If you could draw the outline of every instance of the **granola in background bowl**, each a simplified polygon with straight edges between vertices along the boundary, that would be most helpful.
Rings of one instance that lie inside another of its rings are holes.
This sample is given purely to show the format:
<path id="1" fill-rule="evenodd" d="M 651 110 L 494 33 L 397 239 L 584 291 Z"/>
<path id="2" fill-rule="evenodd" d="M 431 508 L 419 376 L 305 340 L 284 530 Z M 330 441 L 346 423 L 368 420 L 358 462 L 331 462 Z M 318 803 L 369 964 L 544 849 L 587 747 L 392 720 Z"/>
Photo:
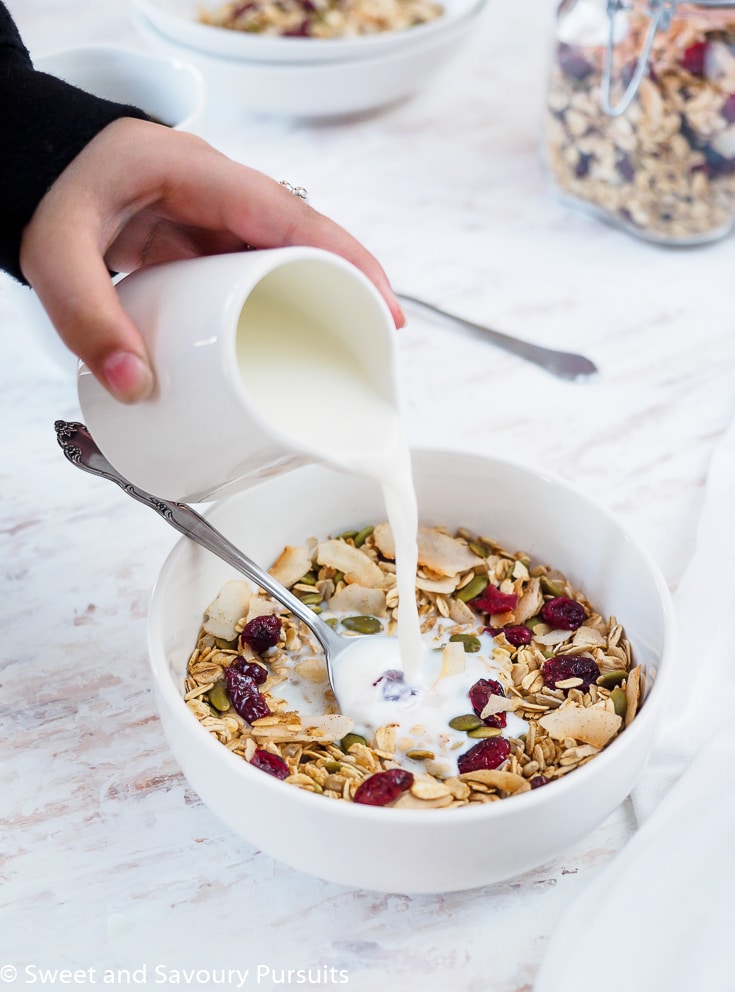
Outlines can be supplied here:
<path id="1" fill-rule="evenodd" d="M 338 38 L 404 30 L 440 18 L 444 12 L 442 6 L 432 0 L 244 0 L 233 0 L 213 9 L 205 7 L 200 8 L 199 19 L 202 24 L 243 32 L 291 37 Z"/>

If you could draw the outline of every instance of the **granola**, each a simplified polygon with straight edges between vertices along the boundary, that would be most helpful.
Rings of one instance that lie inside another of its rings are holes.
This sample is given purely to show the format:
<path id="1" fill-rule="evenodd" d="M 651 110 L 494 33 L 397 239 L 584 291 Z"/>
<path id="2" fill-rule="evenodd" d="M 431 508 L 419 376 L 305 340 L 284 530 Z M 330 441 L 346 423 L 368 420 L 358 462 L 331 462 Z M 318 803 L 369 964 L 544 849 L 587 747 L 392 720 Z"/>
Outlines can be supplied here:
<path id="1" fill-rule="evenodd" d="M 441 656 L 440 679 L 461 674 L 486 642 L 496 678 L 468 679 L 465 709 L 450 720 L 442 740 L 453 762 L 419 735 L 400 739 L 396 723 L 379 727 L 370 735 L 355 732 L 351 718 L 337 712 L 321 648 L 307 627 L 264 593 L 237 579 L 227 583 L 206 609 L 195 648 L 189 658 L 184 699 L 202 726 L 234 754 L 294 786 L 335 799 L 406 808 L 448 808 L 495 801 L 551 783 L 591 760 L 631 723 L 644 695 L 643 671 L 634 663 L 631 646 L 615 617 L 602 617 L 564 575 L 521 552 L 509 553 L 491 540 L 462 530 L 452 533 L 436 528 L 422 528 L 416 590 L 423 631 L 435 631 Z M 304 574 L 290 573 L 290 589 L 347 636 L 372 637 L 371 631 L 395 635 L 398 618 L 391 533 L 385 524 L 284 550 L 273 569 L 283 577 L 287 560 L 309 564 Z M 340 610 L 346 590 L 360 590 L 359 581 L 350 582 L 341 564 L 349 564 L 361 579 L 367 576 L 382 599 L 372 616 L 351 616 Z M 350 621 L 374 621 L 370 628 Z"/>
<path id="2" fill-rule="evenodd" d="M 667 31 L 658 31 L 637 95 L 621 116 L 609 116 L 603 109 L 601 90 L 606 46 L 601 37 L 592 44 L 558 39 L 551 67 L 545 129 L 546 161 L 559 192 L 588 206 L 594 212 L 647 239 L 666 244 L 697 244 L 728 234 L 735 219 L 735 10 L 705 10 L 690 4 L 680 4 Z M 612 103 L 619 101 L 632 78 L 642 52 L 651 17 L 645 5 L 635 2 L 625 14 L 627 29 L 614 47 Z M 560 39 L 565 36 L 560 20 Z"/>
<path id="3" fill-rule="evenodd" d="M 402 30 L 434 20 L 443 14 L 443 7 L 432 0 L 248 0 L 241 2 L 234 0 L 213 10 L 202 7 L 198 16 L 201 23 L 223 28 L 257 34 L 297 37 L 332 38 L 366 35 Z"/>

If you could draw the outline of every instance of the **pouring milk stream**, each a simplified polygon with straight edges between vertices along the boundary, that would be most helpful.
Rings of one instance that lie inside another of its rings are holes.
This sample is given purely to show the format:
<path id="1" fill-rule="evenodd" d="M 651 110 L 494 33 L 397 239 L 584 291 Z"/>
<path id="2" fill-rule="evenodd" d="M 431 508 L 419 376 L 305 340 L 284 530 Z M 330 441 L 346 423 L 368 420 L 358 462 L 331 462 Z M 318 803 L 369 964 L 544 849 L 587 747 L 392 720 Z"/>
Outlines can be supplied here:
<path id="1" fill-rule="evenodd" d="M 354 638 L 354 646 L 336 660 L 333 669 L 334 688 L 344 713 L 369 735 L 383 725 L 397 725 L 404 739 L 420 739 L 435 752 L 449 752 L 457 741 L 447 736 L 448 721 L 468 708 L 468 686 L 489 673 L 490 667 L 481 655 L 468 656 L 464 674 L 438 679 L 442 655 L 435 645 L 448 637 L 441 623 L 423 638 L 417 605 L 415 582 L 418 564 L 418 512 L 409 450 L 396 395 L 381 388 L 381 382 L 367 372 L 340 331 L 304 315 L 280 310 L 277 326 L 273 325 L 273 310 L 264 296 L 256 293 L 247 301 L 240 318 L 237 337 L 239 373 L 254 403 L 276 432 L 289 437 L 293 445 L 318 454 L 334 467 L 373 479 L 381 485 L 388 521 L 393 535 L 399 603 L 398 637 L 364 636 Z M 310 413 L 316 396 L 337 414 L 326 419 Z M 485 633 L 482 637 L 485 658 L 492 655 L 492 638 Z"/>
<path id="2" fill-rule="evenodd" d="M 417 686 L 421 681 L 422 641 L 414 587 L 418 558 L 417 537 L 418 513 L 411 469 L 411 460 L 397 403 L 376 389 L 375 383 L 345 345 L 344 340 L 315 319 L 300 314 L 291 321 L 281 309 L 278 327 L 267 333 L 273 312 L 264 297 L 255 295 L 244 306 L 239 324 L 237 340 L 240 375 L 254 402 L 274 428 L 308 451 L 319 451 L 324 460 L 338 468 L 376 480 L 381 486 L 396 549 L 396 574 L 400 604 L 399 637 L 400 656 L 385 668 L 401 668 L 408 683 Z M 325 398 L 335 415 L 325 424 L 318 415 L 309 415 L 315 396 Z"/>

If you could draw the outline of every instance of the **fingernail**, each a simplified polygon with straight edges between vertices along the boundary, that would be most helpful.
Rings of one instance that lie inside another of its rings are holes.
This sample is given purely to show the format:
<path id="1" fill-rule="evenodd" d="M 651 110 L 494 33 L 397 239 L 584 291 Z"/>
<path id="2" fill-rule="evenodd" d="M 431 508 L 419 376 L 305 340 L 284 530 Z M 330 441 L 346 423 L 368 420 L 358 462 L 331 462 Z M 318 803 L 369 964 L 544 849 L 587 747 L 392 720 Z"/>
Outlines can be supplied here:
<path id="1" fill-rule="evenodd" d="M 107 358 L 103 365 L 103 374 L 108 387 L 115 397 L 123 402 L 134 402 L 146 398 L 153 389 L 154 379 L 151 369 L 140 357 L 130 352 L 119 351 L 114 353 Z"/>

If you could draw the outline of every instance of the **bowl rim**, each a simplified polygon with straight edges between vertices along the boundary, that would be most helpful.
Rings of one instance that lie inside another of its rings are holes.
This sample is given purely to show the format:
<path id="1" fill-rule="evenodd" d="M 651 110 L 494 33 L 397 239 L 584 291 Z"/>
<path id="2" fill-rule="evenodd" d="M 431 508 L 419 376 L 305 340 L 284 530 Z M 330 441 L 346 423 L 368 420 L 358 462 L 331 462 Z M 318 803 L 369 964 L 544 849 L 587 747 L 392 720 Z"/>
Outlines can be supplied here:
<path id="1" fill-rule="evenodd" d="M 133 0 L 132 9 L 142 16 L 165 37 L 200 52 L 239 61 L 258 62 L 287 62 L 295 64 L 314 62 L 340 62 L 369 57 L 401 49 L 440 34 L 448 27 L 478 15 L 487 4 L 489 0 L 439 0 L 447 9 L 439 18 L 405 29 L 373 34 L 325 39 L 252 34 L 200 23 L 194 17 L 197 4 L 192 0 Z"/>
<path id="2" fill-rule="evenodd" d="M 545 788 L 536 789 L 511 797 L 514 801 L 469 805 L 451 809 L 451 818 L 459 817 L 459 823 L 486 819 L 490 822 L 516 816 L 527 807 L 542 807 L 552 802 L 563 802 L 566 795 L 582 791 L 589 780 L 600 776 L 611 761 L 624 749 L 636 749 L 640 737 L 648 733 L 651 721 L 656 726 L 666 699 L 668 683 L 673 677 L 673 663 L 671 659 L 658 667 L 644 704 L 629 726 L 591 761 L 574 769 L 574 773 L 555 780 L 551 792 Z M 181 713 L 194 734 L 199 731 L 199 743 L 214 760 L 224 761 L 234 774 L 264 790 L 282 790 L 284 783 L 256 768 L 227 749 L 204 728 L 186 705 L 172 678 L 165 653 L 156 642 L 156 631 L 160 626 L 159 605 L 162 588 L 190 546 L 189 540 L 183 537 L 178 540 L 165 559 L 151 593 L 147 621 L 147 641 L 149 665 L 155 687 L 168 707 Z M 457 448 L 449 449 L 419 446 L 411 446 L 412 457 L 459 457 L 473 459 L 536 477 L 582 499 L 610 522 L 636 551 L 650 573 L 661 608 L 663 633 L 661 648 L 661 659 L 673 652 L 676 628 L 673 598 L 657 562 L 643 544 L 630 534 L 616 516 L 599 500 L 564 478 L 544 469 L 539 470 L 516 460 L 483 455 Z M 336 801 L 330 806 L 334 816 L 362 820 L 374 824 L 386 822 L 425 825 L 428 810 L 390 809 L 390 816 L 380 807 Z M 303 804 L 304 810 L 325 810 L 323 797 L 292 786 L 290 803 Z M 213 517 L 241 494 L 234 494 L 210 505 L 205 511 L 207 518 Z M 297 472 L 314 467 L 308 465 L 292 471 Z M 450 811 L 434 808 L 433 814 Z"/>

